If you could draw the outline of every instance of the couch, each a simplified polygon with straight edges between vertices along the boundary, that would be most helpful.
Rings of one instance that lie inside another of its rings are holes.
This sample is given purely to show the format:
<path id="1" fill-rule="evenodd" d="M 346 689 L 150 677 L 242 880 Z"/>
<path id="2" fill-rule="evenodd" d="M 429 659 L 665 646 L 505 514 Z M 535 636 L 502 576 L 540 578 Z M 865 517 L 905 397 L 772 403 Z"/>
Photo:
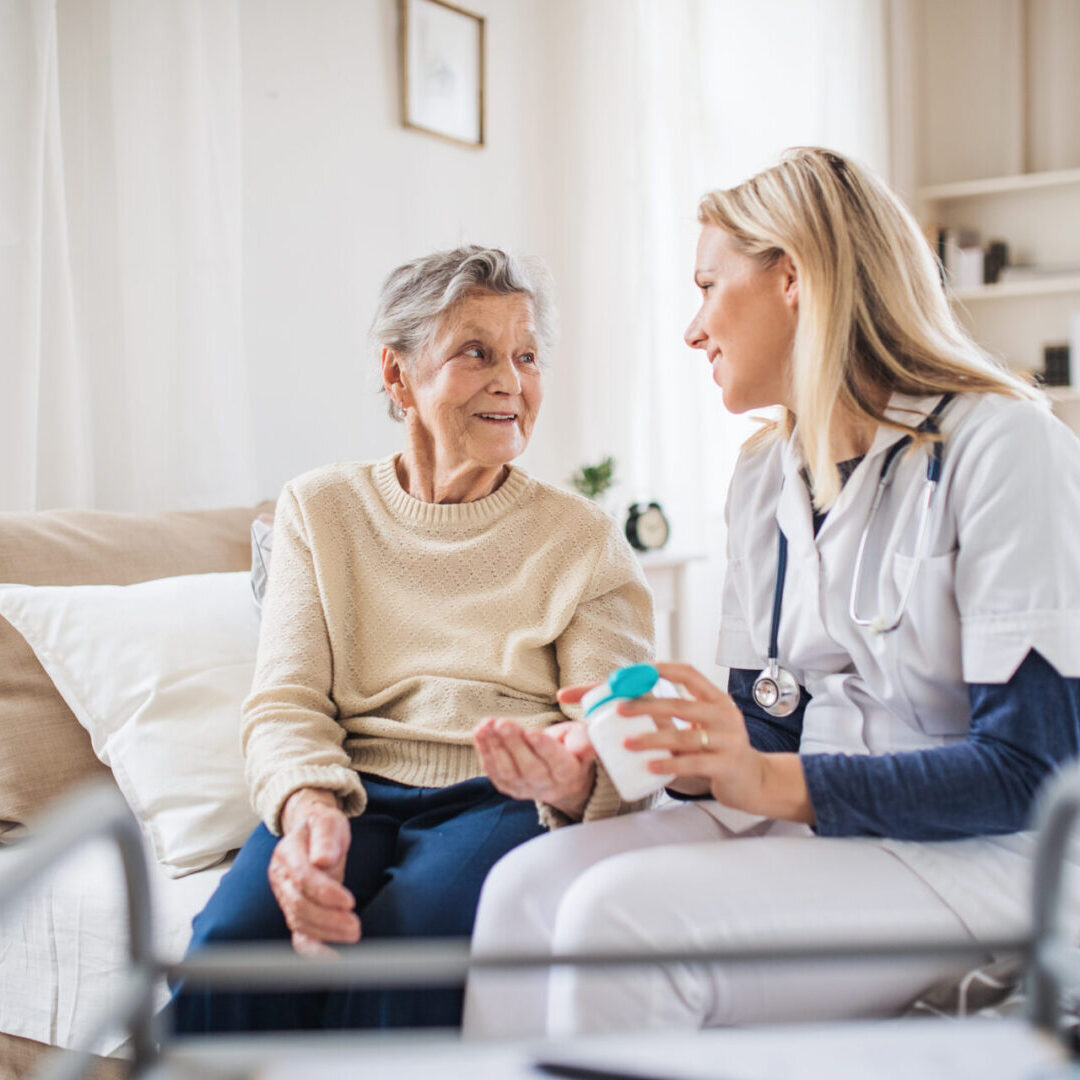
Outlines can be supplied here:
<path id="1" fill-rule="evenodd" d="M 0 915 L 0 1078 L 21 1077 L 50 1046 L 78 1048 L 99 1011 L 111 1001 L 126 954 L 124 899 L 117 857 L 105 846 L 82 851 L 31 897 Z M 0 582 L 39 586 L 124 585 L 177 576 L 249 571 L 251 563 L 250 528 L 261 507 L 137 515 L 92 511 L 0 513 Z M 20 843 L 35 815 L 48 803 L 90 777 L 113 776 L 95 753 L 90 738 L 19 631 L 0 617 L 0 876 L 9 847 Z M 162 957 L 180 957 L 188 944 L 191 917 L 202 907 L 227 867 L 228 861 L 180 875 L 161 866 L 148 839 L 156 917 L 155 948 Z M 103 1055 L 123 1054 L 121 1034 L 113 1033 L 92 1049 Z"/>

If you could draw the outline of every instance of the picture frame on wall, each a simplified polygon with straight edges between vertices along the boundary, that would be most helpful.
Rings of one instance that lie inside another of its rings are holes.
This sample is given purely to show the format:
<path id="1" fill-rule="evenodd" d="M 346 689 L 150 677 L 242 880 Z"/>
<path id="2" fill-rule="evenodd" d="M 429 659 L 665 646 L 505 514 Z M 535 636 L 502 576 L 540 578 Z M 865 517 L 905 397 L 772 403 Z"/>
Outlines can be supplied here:
<path id="1" fill-rule="evenodd" d="M 482 147 L 485 143 L 485 18 L 445 0 L 400 0 L 401 81 L 403 125 L 468 147 Z"/>

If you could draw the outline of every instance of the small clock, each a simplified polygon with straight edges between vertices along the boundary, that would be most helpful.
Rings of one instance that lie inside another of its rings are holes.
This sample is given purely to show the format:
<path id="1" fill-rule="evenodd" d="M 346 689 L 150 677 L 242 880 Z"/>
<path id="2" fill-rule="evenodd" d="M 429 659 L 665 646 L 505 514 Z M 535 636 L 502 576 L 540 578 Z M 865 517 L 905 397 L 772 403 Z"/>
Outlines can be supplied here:
<path id="1" fill-rule="evenodd" d="M 646 551 L 662 548 L 668 541 L 670 534 L 670 526 L 658 503 L 652 502 L 646 504 L 634 504 L 630 506 L 625 528 L 627 539 L 636 550 Z"/>

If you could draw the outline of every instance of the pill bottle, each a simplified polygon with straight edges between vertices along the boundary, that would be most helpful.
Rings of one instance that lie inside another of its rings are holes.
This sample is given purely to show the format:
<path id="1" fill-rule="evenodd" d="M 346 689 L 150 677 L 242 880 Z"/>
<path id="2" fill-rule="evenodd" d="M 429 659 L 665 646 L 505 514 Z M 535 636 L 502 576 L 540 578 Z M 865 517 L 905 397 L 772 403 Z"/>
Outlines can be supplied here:
<path id="1" fill-rule="evenodd" d="M 619 715 L 615 710 L 620 702 L 640 697 L 653 690 L 660 678 L 656 668 L 648 664 L 638 664 L 615 670 L 607 680 L 587 693 L 582 700 L 590 738 L 599 758 L 622 799 L 628 802 L 638 800 L 670 783 L 675 776 L 652 773 L 647 766 L 650 761 L 670 756 L 666 749 L 628 751 L 622 743 L 628 737 L 658 730 L 654 720 L 645 715 L 627 717 Z"/>

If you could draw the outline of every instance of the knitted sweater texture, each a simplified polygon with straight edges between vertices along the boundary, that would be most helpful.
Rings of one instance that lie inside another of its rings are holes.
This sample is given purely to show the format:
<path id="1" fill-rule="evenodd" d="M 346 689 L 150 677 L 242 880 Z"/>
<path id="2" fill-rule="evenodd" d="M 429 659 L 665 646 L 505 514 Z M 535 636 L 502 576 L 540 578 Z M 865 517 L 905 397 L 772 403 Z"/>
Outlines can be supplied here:
<path id="1" fill-rule="evenodd" d="M 615 667 L 650 659 L 653 643 L 653 605 L 638 561 L 612 520 L 587 500 L 537 481 L 515 467 L 492 495 L 469 503 L 439 504 L 417 501 L 400 486 L 394 456 L 375 463 L 338 464 L 314 470 L 285 485 L 275 515 L 273 552 L 252 692 L 244 703 L 241 731 L 247 777 L 255 808 L 270 829 L 279 833 L 281 809 L 291 792 L 307 786 L 334 791 L 349 816 L 363 813 L 366 802 L 360 771 L 414 786 L 441 787 L 482 775 L 470 736 L 481 718 L 511 716 L 530 729 L 581 715 L 555 701 L 558 686 L 602 680 Z M 626 810 L 606 775 L 599 769 L 584 819 L 605 817 Z M 565 821 L 551 807 L 540 807 L 541 820 L 550 826 Z"/>

